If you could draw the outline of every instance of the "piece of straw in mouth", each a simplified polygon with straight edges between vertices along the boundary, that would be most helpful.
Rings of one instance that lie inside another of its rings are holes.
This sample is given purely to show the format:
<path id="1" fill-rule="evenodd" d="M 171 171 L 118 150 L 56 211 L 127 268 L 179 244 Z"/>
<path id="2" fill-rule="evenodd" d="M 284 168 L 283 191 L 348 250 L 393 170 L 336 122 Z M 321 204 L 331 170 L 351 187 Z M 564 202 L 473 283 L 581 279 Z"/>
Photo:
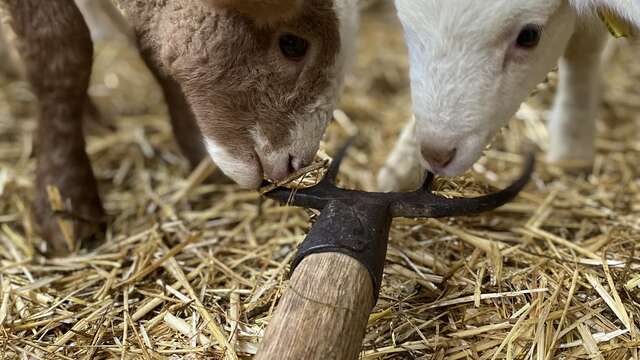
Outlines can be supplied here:
<path id="1" fill-rule="evenodd" d="M 327 168 L 328 162 L 326 161 L 317 161 L 306 167 L 300 169 L 279 181 L 267 180 L 272 183 L 259 189 L 259 194 L 265 194 L 279 187 L 286 186 L 291 187 L 292 189 L 309 187 L 315 185 L 318 181 L 312 177 L 308 177 L 307 175 Z"/>

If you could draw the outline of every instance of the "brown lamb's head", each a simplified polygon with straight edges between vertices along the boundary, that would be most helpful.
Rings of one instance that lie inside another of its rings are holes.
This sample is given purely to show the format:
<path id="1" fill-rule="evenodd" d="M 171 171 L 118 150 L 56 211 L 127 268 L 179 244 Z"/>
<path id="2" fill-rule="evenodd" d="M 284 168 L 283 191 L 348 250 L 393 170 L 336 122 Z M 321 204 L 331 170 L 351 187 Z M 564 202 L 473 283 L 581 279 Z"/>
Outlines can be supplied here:
<path id="1" fill-rule="evenodd" d="M 325 129 L 331 117 L 341 86 L 347 60 L 351 55 L 354 44 L 357 11 L 354 0 L 202 0 L 175 9 L 159 23 L 164 43 L 160 44 L 164 66 L 180 83 L 202 131 L 207 148 L 213 159 L 224 172 L 243 187 L 256 188 L 263 178 L 278 180 L 312 162 Z"/>

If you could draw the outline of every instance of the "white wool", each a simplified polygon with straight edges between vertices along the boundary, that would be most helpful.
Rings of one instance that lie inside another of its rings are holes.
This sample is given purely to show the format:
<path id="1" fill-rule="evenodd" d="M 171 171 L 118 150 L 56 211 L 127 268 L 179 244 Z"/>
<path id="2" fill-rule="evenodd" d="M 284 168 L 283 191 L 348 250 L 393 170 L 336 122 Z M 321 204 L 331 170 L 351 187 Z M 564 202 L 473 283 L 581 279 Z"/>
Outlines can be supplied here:
<path id="1" fill-rule="evenodd" d="M 431 149 L 456 149 L 456 154 L 450 164 L 439 172 L 443 175 L 457 175 L 469 169 L 498 132 L 512 117 L 531 91 L 558 64 L 558 60 L 564 56 L 559 92 L 551 119 L 552 139 L 549 158 L 554 161 L 579 160 L 588 162 L 593 159 L 593 124 L 597 112 L 599 75 L 599 56 L 606 38 L 603 24 L 587 10 L 605 3 L 625 17 L 632 18 L 640 5 L 640 0 L 572 0 L 571 4 L 564 0 L 496 0 L 489 2 L 482 0 L 395 0 L 398 14 L 404 28 L 409 50 L 413 107 L 416 119 L 414 144 L 398 144 L 393 154 L 410 152 L 407 147 Z M 422 157 L 406 157 L 406 161 L 412 164 L 399 164 L 395 161 L 388 161 L 379 180 L 386 190 L 407 190 L 389 188 L 387 184 L 411 184 L 413 179 L 401 179 L 397 176 L 416 177 L 403 170 L 415 167 Z M 543 28 L 541 41 L 535 48 L 526 50 L 516 46 L 517 35 L 529 23 Z M 397 178 L 387 180 L 391 173 Z"/>
<path id="2" fill-rule="evenodd" d="M 586 15 L 594 12 L 599 8 L 606 8 L 611 10 L 621 18 L 631 22 L 636 28 L 640 28 L 640 0 L 569 0 L 570 2 L 576 9 L 580 15 Z"/>
<path id="3" fill-rule="evenodd" d="M 505 125 L 531 90 L 554 68 L 572 34 L 576 20 L 575 12 L 563 1 L 504 0 L 487 2 L 483 0 L 428 0 L 422 1 L 396 0 L 400 19 L 405 29 L 410 57 L 411 82 L 418 146 L 456 149 L 456 155 L 450 165 L 441 171 L 442 175 L 455 175 L 465 171 L 481 156 L 483 150 L 499 129 Z M 530 51 L 515 48 L 515 41 L 521 29 L 528 24 L 536 24 L 544 27 L 544 36 L 537 49 Z"/>

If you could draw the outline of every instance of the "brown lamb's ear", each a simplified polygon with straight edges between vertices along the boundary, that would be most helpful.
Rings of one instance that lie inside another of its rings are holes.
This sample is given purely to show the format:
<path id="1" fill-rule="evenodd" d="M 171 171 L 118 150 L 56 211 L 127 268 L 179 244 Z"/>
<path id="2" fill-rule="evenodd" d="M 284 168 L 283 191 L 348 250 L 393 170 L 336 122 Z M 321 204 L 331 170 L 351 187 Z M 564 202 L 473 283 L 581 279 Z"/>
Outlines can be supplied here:
<path id="1" fill-rule="evenodd" d="M 202 0 L 210 7 L 221 9 L 223 8 L 235 10 L 244 15 L 253 18 L 257 25 L 268 26 L 290 19 L 297 15 L 301 10 L 304 0 Z"/>

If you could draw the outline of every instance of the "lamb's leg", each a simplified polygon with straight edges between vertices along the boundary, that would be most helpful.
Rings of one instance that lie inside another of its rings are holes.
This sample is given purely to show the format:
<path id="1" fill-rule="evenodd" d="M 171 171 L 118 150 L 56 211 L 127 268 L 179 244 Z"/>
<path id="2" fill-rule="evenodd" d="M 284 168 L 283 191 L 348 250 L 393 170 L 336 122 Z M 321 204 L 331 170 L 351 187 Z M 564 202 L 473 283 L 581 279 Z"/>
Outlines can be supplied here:
<path id="1" fill-rule="evenodd" d="M 8 50 L 8 46 L 1 23 L 0 24 L 0 70 L 4 72 L 6 68 L 10 69 L 11 67 L 11 60 L 9 56 Z"/>
<path id="2" fill-rule="evenodd" d="M 132 46 L 135 46 L 135 39 L 132 31 L 121 12 L 116 7 L 111 0 L 74 0 L 83 16 L 89 28 L 92 38 L 95 43 L 117 40 L 125 41 Z M 98 108 L 93 100 L 89 99 L 86 105 L 85 112 L 85 117 L 90 128 L 89 131 L 90 134 L 94 124 L 96 129 L 113 128 L 109 123 L 111 119 L 105 118 Z"/>
<path id="3" fill-rule="evenodd" d="M 158 45 L 149 28 L 150 24 L 148 17 L 137 8 L 126 1 L 121 0 L 117 2 L 125 9 L 125 13 L 136 37 L 142 58 L 162 88 L 167 105 L 174 134 L 177 142 L 183 154 L 194 168 L 204 159 L 209 156 L 205 148 L 202 135 L 190 106 L 179 84 L 168 74 L 164 71 L 158 50 Z M 210 179 L 223 182 L 226 177 L 217 169 Z"/>
<path id="4" fill-rule="evenodd" d="M 574 171 L 581 171 L 588 170 L 592 167 L 595 155 L 595 123 L 601 99 L 600 88 L 601 79 L 600 68 L 603 49 L 606 43 L 607 35 L 606 31 L 602 25 L 594 23 L 580 28 L 573 37 L 560 63 L 559 86 L 551 116 L 549 128 L 550 136 L 550 145 L 548 158 L 550 162 Z"/>
<path id="5" fill-rule="evenodd" d="M 411 119 L 402 132 L 395 147 L 387 159 L 383 167 L 378 174 L 378 186 L 380 191 L 388 192 L 395 191 L 410 191 L 419 188 L 424 180 L 425 171 L 420 161 L 420 157 L 415 135 L 415 119 Z"/>
<path id="6" fill-rule="evenodd" d="M 95 234 L 104 221 L 104 214 L 93 172 L 86 152 L 82 128 L 82 115 L 91 69 L 93 51 L 89 31 L 76 5 L 70 0 L 3 0 L 9 12 L 13 27 L 19 39 L 19 50 L 24 61 L 27 75 L 39 102 L 39 123 L 35 139 L 37 162 L 35 205 L 36 220 L 44 237 L 48 241 L 50 253 L 56 255 L 68 253 L 77 245 L 65 239 L 80 240 Z M 58 188 L 66 208 L 61 213 L 52 211 L 47 188 Z M 61 219 L 73 225 L 73 234 L 71 238 L 65 236 L 60 225 Z"/>
<path id="7" fill-rule="evenodd" d="M 189 162 L 192 169 L 195 169 L 205 158 L 209 157 L 204 145 L 202 134 L 197 124 L 195 117 L 179 84 L 172 78 L 163 72 L 155 53 L 151 49 L 154 47 L 144 43 L 140 43 L 141 56 L 161 87 L 168 109 L 173 132 L 177 143 L 182 153 Z M 217 183 L 226 183 L 230 180 L 224 175 L 220 169 L 216 168 L 214 172 L 206 180 Z M 138 40 L 142 42 L 149 40 L 142 38 Z"/>
<path id="8" fill-rule="evenodd" d="M 121 37 L 133 44 L 135 43 L 134 35 L 130 27 L 118 9 L 116 8 L 111 0 L 75 0 L 76 3 L 83 15 L 89 27 L 94 41 L 102 41 Z"/>
<path id="9" fill-rule="evenodd" d="M 8 40 L 4 31 L 2 22 L 0 24 L 0 73 L 9 77 L 10 78 L 15 78 L 19 77 L 19 71 L 16 66 L 12 58 Z"/>
<path id="10" fill-rule="evenodd" d="M 195 117 L 180 86 L 163 68 L 155 38 L 151 35 L 149 19 L 136 8 L 127 3 L 120 0 L 120 5 L 125 5 L 125 13 L 136 37 L 141 56 L 145 63 L 160 85 L 162 89 L 168 108 L 173 131 L 179 147 L 194 169 L 207 155 L 200 130 L 196 122 Z"/>
<path id="11" fill-rule="evenodd" d="M 178 83 L 169 77 L 162 75 L 153 65 L 152 61 L 148 60 L 146 61 L 162 88 L 163 92 L 168 108 L 173 131 L 177 142 L 183 154 L 187 159 L 194 169 L 207 155 L 203 142 L 203 137 L 198 127 L 193 113 Z"/>

